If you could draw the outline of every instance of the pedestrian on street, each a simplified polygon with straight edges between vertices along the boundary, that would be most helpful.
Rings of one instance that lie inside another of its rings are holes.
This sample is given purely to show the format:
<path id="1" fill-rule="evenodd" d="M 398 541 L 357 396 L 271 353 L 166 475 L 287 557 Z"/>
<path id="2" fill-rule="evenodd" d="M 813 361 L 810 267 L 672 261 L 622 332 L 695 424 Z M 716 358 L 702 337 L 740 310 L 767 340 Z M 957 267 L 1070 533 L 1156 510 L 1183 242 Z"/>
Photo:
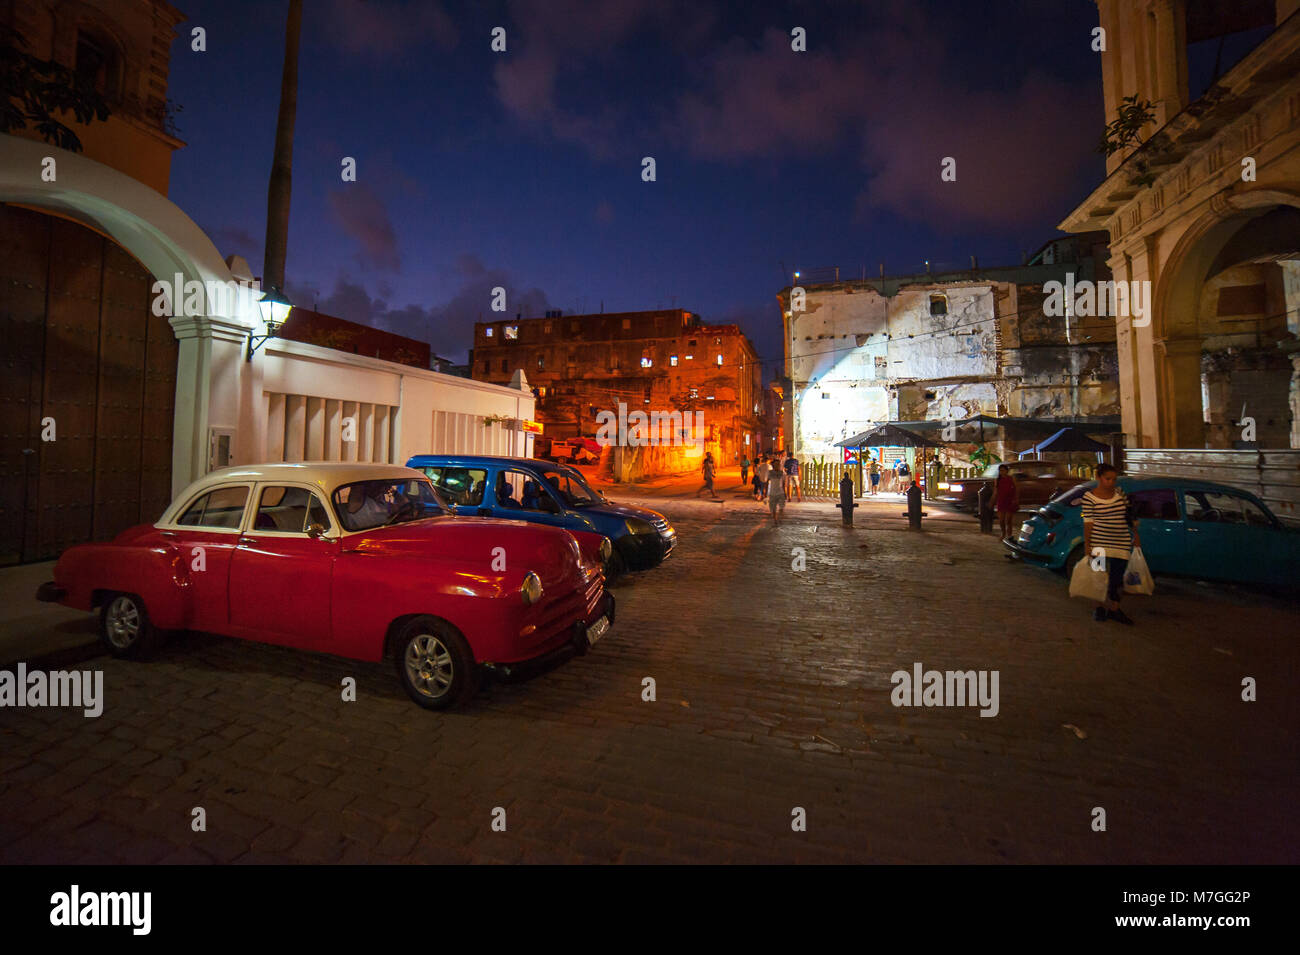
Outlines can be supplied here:
<path id="1" fill-rule="evenodd" d="M 1012 536 L 1012 529 L 1015 515 L 1019 508 L 1018 486 L 1007 465 L 999 465 L 995 489 L 996 507 L 1000 524 L 1002 540 L 1009 540 Z"/>
<path id="2" fill-rule="evenodd" d="M 869 472 L 871 489 L 869 494 L 874 495 L 877 494 L 881 476 L 881 470 L 880 465 L 877 459 L 871 458 Z"/>
<path id="3" fill-rule="evenodd" d="M 910 473 L 907 463 L 904 459 L 899 458 L 896 465 L 897 481 L 896 491 L 901 494 L 905 493 L 907 489 L 908 480 Z"/>
<path id="4" fill-rule="evenodd" d="M 771 469 L 769 463 L 765 460 L 760 459 L 755 468 L 755 480 L 757 488 L 757 492 L 756 496 L 757 500 L 762 501 L 767 498 L 768 482 Z"/>
<path id="5" fill-rule="evenodd" d="M 713 488 L 714 474 L 714 463 L 711 451 L 707 452 L 702 465 L 703 483 L 702 487 L 697 492 L 696 497 L 698 498 L 703 491 L 707 490 L 710 494 L 713 500 L 720 500 Z"/>
<path id="6" fill-rule="evenodd" d="M 1113 465 L 1102 463 L 1096 469 L 1097 486 L 1082 497 L 1082 517 L 1084 524 L 1084 553 L 1081 560 L 1092 560 L 1096 556 L 1101 556 L 1108 580 L 1106 603 L 1096 606 L 1093 617 L 1096 622 L 1103 622 L 1108 619 L 1129 625 L 1134 622 L 1119 607 L 1123 591 L 1123 581 L 1129 558 L 1134 547 L 1140 547 L 1140 539 L 1130 515 L 1128 497 L 1116 486 L 1117 470 Z M 1101 553 L 1094 555 L 1094 548 Z"/>
<path id="7" fill-rule="evenodd" d="M 746 454 L 742 459 L 740 463 L 741 473 L 741 485 L 747 484 L 749 480 L 748 473 L 751 464 L 750 460 Z"/>
<path id="8" fill-rule="evenodd" d="M 785 476 L 780 467 L 779 459 L 773 459 L 770 465 L 767 489 L 767 498 L 769 510 L 775 525 L 780 525 L 780 518 L 783 514 L 786 501 L 784 489 Z"/>
<path id="9" fill-rule="evenodd" d="M 802 492 L 799 478 L 800 466 L 798 461 L 791 452 L 784 462 L 786 493 L 787 500 L 797 495 L 799 502 L 803 501 Z"/>

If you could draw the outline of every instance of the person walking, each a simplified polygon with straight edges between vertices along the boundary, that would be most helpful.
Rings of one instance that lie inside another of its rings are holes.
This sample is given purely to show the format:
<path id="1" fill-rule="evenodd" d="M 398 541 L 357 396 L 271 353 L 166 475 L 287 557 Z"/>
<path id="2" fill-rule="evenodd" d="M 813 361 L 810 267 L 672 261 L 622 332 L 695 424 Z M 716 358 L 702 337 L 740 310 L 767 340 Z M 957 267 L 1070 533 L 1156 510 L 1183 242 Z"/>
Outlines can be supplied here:
<path id="1" fill-rule="evenodd" d="M 1012 531 L 1015 515 L 1019 509 L 1018 486 L 1007 465 L 999 465 L 995 488 L 996 508 L 1000 524 L 1001 540 L 1009 540 L 1012 536 Z"/>
<path id="2" fill-rule="evenodd" d="M 760 501 L 766 500 L 768 491 L 768 482 L 771 468 L 769 464 L 766 460 L 760 459 L 755 468 L 755 480 L 757 488 L 757 492 L 756 499 Z"/>
<path id="3" fill-rule="evenodd" d="M 696 497 L 698 498 L 703 491 L 707 490 L 710 494 L 713 500 L 720 500 L 715 491 L 713 485 L 715 469 L 712 453 L 707 451 L 702 465 L 703 485 L 697 491 Z"/>
<path id="4" fill-rule="evenodd" d="M 1084 552 L 1082 560 L 1101 558 L 1107 577 L 1106 601 L 1095 608 L 1093 618 L 1098 622 L 1113 620 L 1130 626 L 1134 622 L 1120 608 L 1125 570 L 1133 548 L 1140 547 L 1140 539 L 1130 515 L 1128 498 L 1116 484 L 1118 473 L 1114 465 L 1102 463 L 1096 469 L 1097 486 L 1082 497 L 1082 517 L 1084 524 Z"/>
<path id="5" fill-rule="evenodd" d="M 786 475 L 782 472 L 779 459 L 774 458 L 770 463 L 767 490 L 767 498 L 769 510 L 775 525 L 779 526 L 786 502 L 785 487 Z"/>
<path id="6" fill-rule="evenodd" d="M 874 496 L 878 493 L 878 489 L 881 477 L 881 468 L 878 460 L 873 457 L 870 461 L 869 473 L 870 483 L 870 494 Z"/>
<path id="7" fill-rule="evenodd" d="M 800 466 L 798 461 L 791 452 L 784 462 L 785 482 L 785 492 L 787 500 L 794 498 L 797 493 L 799 502 L 803 501 L 799 477 L 800 473 Z"/>
<path id="8" fill-rule="evenodd" d="M 899 458 L 896 464 L 896 471 L 897 477 L 896 492 L 903 495 L 907 489 L 908 480 L 910 473 L 908 466 L 905 459 Z"/>
<path id="9" fill-rule="evenodd" d="M 740 462 L 741 474 L 741 484 L 744 485 L 749 483 L 748 473 L 751 463 L 746 453 Z"/>

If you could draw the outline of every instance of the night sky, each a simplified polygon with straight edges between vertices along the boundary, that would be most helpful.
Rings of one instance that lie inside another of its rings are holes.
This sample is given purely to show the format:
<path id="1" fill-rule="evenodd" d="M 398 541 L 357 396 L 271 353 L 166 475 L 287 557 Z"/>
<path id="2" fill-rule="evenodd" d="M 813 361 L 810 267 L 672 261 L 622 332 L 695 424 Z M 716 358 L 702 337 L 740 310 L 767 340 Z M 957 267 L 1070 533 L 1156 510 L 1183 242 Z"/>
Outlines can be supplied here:
<path id="1" fill-rule="evenodd" d="M 772 378 L 782 354 L 776 294 L 793 270 L 839 265 L 843 275 L 898 273 L 967 267 L 972 253 L 985 265 L 1013 264 L 1057 233 L 1055 225 L 1102 180 L 1103 160 L 1093 149 L 1103 125 L 1099 63 L 1089 44 L 1098 18 L 1093 0 L 722 4 L 675 0 L 482 2 L 379 2 L 307 0 L 303 23 L 287 285 L 295 303 L 428 341 L 437 353 L 463 361 L 476 319 L 489 318 L 489 289 L 507 287 L 510 314 L 686 307 L 710 322 L 738 322 L 754 341 Z M 286 2 L 175 0 L 189 18 L 173 45 L 170 91 L 184 148 L 174 155 L 170 197 L 210 233 L 223 255 L 242 254 L 261 275 L 267 186 L 276 121 Z M 207 52 L 191 52 L 188 31 L 197 24 L 207 29 Z M 790 51 L 790 29 L 807 28 L 808 53 Z M 507 29 L 507 53 L 488 48 L 494 26 Z M 641 157 L 657 159 L 657 182 L 641 181 Z M 357 159 L 358 182 L 340 181 L 344 156 Z M 944 156 L 957 159 L 957 182 L 940 182 Z"/>

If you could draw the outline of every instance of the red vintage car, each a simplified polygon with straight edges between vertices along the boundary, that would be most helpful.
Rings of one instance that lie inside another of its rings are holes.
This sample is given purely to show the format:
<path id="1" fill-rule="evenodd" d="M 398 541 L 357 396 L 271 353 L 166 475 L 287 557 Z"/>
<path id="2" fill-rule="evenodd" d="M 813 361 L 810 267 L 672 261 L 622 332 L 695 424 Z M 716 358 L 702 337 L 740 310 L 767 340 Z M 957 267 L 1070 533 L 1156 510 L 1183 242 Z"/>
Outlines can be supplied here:
<path id="1" fill-rule="evenodd" d="M 396 465 L 305 463 L 234 467 L 215 471 L 188 487 L 154 524 L 127 529 L 110 542 L 78 545 L 61 554 L 52 581 L 39 587 L 37 598 L 100 613 L 102 639 L 114 656 L 133 657 L 145 652 L 168 630 L 193 629 L 369 661 L 393 658 L 403 687 L 416 703 L 437 710 L 473 695 L 484 667 L 508 672 L 525 662 L 557 660 L 583 652 L 613 624 L 615 600 L 605 592 L 601 567 L 611 544 L 600 535 L 510 520 L 467 519 L 450 515 L 425 474 Z"/>

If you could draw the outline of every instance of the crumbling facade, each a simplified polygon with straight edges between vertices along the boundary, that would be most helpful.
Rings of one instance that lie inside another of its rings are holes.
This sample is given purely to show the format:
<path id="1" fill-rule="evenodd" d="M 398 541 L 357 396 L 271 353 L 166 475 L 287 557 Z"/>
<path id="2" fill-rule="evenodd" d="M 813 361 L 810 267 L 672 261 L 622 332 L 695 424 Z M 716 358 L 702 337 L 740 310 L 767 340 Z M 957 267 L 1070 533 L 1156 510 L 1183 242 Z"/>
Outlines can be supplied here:
<path id="1" fill-rule="evenodd" d="M 787 444 L 801 460 L 838 460 L 841 452 L 834 443 L 877 422 L 893 420 L 955 420 L 982 413 L 997 416 L 1095 418 L 1118 414 L 1118 389 L 1113 319 L 1054 314 L 1048 303 L 1050 282 L 1105 280 L 1108 276 L 1091 255 L 1092 242 L 1049 243 L 1026 266 L 788 287 L 778 294 L 784 327 L 791 410 Z"/>

